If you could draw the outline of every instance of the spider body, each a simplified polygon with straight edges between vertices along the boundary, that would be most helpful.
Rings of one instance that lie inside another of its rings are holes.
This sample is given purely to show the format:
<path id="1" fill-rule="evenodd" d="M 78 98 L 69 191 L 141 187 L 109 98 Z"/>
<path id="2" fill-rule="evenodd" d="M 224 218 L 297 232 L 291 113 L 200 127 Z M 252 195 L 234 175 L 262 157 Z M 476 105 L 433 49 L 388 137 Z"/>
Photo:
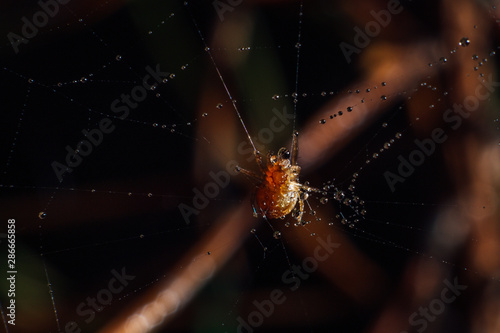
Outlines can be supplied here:
<path id="1" fill-rule="evenodd" d="M 298 134 L 295 133 L 293 138 L 292 147 L 292 154 L 285 148 L 281 148 L 276 155 L 272 153 L 268 153 L 265 165 L 257 151 L 256 153 L 256 159 L 261 171 L 261 176 L 250 171 L 239 168 L 240 171 L 258 182 L 257 188 L 255 192 L 253 205 L 255 214 L 260 214 L 269 219 L 282 219 L 292 212 L 298 204 L 298 214 L 295 216 L 300 223 L 301 221 L 304 209 L 304 202 L 310 192 L 319 192 L 319 190 L 299 183 L 299 175 L 301 168 L 297 165 L 298 143 L 297 138 Z"/>
<path id="2" fill-rule="evenodd" d="M 281 148 L 277 156 L 269 154 L 266 168 L 265 169 L 265 178 L 257 189 L 255 196 L 255 203 L 260 211 L 265 213 L 267 217 L 272 219 L 283 218 L 287 215 L 292 212 L 297 203 L 300 199 L 300 194 L 301 186 L 298 182 L 298 177 L 300 170 L 299 166 L 290 164 L 290 160 L 283 156 L 282 152 L 287 152 L 285 148 Z"/>

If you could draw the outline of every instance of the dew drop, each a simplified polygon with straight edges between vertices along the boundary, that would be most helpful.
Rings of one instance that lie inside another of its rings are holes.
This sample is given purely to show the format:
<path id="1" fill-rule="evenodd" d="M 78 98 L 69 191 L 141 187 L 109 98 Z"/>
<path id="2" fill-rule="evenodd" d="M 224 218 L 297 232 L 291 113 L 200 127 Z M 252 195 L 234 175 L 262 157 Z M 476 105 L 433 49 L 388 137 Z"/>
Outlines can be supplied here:
<path id="1" fill-rule="evenodd" d="M 349 106 L 348 108 L 347 106 L 347 111 L 350 112 L 353 110 L 351 106 Z"/>
<path id="2" fill-rule="evenodd" d="M 377 153 L 375 153 L 371 156 L 375 159 L 379 157 L 379 154 Z"/>
<path id="3" fill-rule="evenodd" d="M 256 229 L 254 228 L 253 228 L 249 231 L 253 234 L 257 233 L 256 232 Z"/>
<path id="4" fill-rule="evenodd" d="M 384 95 L 382 95 L 381 98 L 381 100 L 387 100 L 387 97 Z"/>
<path id="5" fill-rule="evenodd" d="M 28 79 L 28 83 L 30 83 L 30 84 L 34 82 L 34 79 L 30 78 Z"/>
<path id="6" fill-rule="evenodd" d="M 273 95 L 272 98 L 273 100 L 277 100 L 281 97 L 278 95 Z"/>
<path id="7" fill-rule="evenodd" d="M 321 205 L 322 204 L 324 204 L 328 203 L 328 198 L 324 197 L 323 196 L 320 200 Z"/>
<path id="8" fill-rule="evenodd" d="M 144 234 L 141 234 L 140 237 L 141 239 L 144 238 Z"/>
<path id="9" fill-rule="evenodd" d="M 371 91 L 368 87 L 366 90 L 367 93 Z"/>
<path id="10" fill-rule="evenodd" d="M 338 115 L 341 116 L 343 115 L 343 112 L 342 111 L 338 111 Z"/>
<path id="11" fill-rule="evenodd" d="M 442 57 L 438 60 L 442 63 L 446 63 L 447 62 L 447 58 L 443 57 Z"/>
<path id="12" fill-rule="evenodd" d="M 298 48 L 300 48 L 302 46 L 301 43 L 296 43 L 295 47 Z"/>
<path id="13" fill-rule="evenodd" d="M 81 83 L 83 83 L 87 82 L 87 78 L 86 77 L 82 77 L 80 80 Z"/>
<path id="14" fill-rule="evenodd" d="M 479 57 L 475 54 L 473 55 L 472 56 L 472 60 L 477 60 L 478 58 Z"/>
<path id="15" fill-rule="evenodd" d="M 322 119 L 318 122 L 321 124 L 325 124 L 326 122 L 326 120 L 324 119 Z"/>
<path id="16" fill-rule="evenodd" d="M 218 103 L 216 107 L 218 109 L 222 109 L 223 105 L 222 103 Z"/>
<path id="17" fill-rule="evenodd" d="M 210 48 L 208 46 L 203 49 L 207 52 L 210 51 Z"/>
<path id="18" fill-rule="evenodd" d="M 173 73 L 172 73 L 169 75 L 170 79 L 174 79 L 175 78 L 175 74 Z"/>
<path id="19" fill-rule="evenodd" d="M 279 231 L 274 231 L 273 236 L 275 239 L 280 239 L 281 237 L 281 232 Z"/>
<path id="20" fill-rule="evenodd" d="M 398 132 L 398 134 L 397 132 L 395 136 L 398 140 L 399 139 L 402 137 L 402 134 Z"/>
<path id="21" fill-rule="evenodd" d="M 383 146 L 385 148 L 383 149 L 388 149 L 390 147 L 390 143 L 389 142 L 385 142 Z"/>
<path id="22" fill-rule="evenodd" d="M 381 84 L 382 86 L 386 86 L 386 82 L 382 82 Z"/>
<path id="23" fill-rule="evenodd" d="M 130 191 L 128 194 L 129 197 L 133 195 L 132 194 Z"/>
<path id="24" fill-rule="evenodd" d="M 470 40 L 466 37 L 464 37 L 460 39 L 459 45 L 463 47 L 467 47 L 470 43 Z"/>
<path id="25" fill-rule="evenodd" d="M 386 128 L 388 125 L 385 121 L 382 125 L 382 127 Z"/>
<path id="26" fill-rule="evenodd" d="M 147 195 L 148 197 L 152 197 L 154 195 L 152 193 L 148 193 Z"/>
<path id="27" fill-rule="evenodd" d="M 116 55 L 115 59 L 118 61 L 120 61 L 122 58 L 122 56 L 120 55 Z"/>
<path id="28" fill-rule="evenodd" d="M 208 115 L 208 113 L 203 113 L 202 115 L 203 117 L 207 117 Z"/>
<path id="29" fill-rule="evenodd" d="M 326 96 L 327 94 L 324 90 L 322 93 L 321 91 L 321 96 Z"/>
<path id="30" fill-rule="evenodd" d="M 45 219 L 47 215 L 45 212 L 41 211 L 40 213 L 39 211 L 38 218 L 41 219 Z"/>

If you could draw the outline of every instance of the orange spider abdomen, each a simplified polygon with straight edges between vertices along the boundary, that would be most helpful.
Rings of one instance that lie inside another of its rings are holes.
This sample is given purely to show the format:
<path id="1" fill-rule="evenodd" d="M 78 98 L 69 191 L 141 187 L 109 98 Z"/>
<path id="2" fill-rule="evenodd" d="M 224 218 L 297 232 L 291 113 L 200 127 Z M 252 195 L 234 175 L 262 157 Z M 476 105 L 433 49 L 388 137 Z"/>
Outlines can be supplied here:
<path id="1" fill-rule="evenodd" d="M 282 218 L 291 212 L 297 203 L 298 197 L 298 192 L 294 190 L 294 186 L 289 174 L 289 169 L 283 169 L 278 163 L 273 165 L 268 165 L 265 175 L 266 175 L 265 179 L 256 192 L 256 203 L 258 207 L 265 216 L 272 219 Z"/>

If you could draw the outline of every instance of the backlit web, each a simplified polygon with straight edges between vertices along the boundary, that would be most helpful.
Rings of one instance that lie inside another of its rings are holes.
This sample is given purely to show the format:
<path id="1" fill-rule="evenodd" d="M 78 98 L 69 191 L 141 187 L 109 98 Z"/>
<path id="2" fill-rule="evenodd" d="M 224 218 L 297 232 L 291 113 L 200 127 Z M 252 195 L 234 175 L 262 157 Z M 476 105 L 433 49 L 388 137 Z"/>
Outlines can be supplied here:
<path id="1" fill-rule="evenodd" d="M 497 7 L 489 1 L 362 1 L 335 3 L 320 1 L 155 1 L 105 2 L 72 0 L 34 3 L 28 1 L 2 4 L 1 87 L 2 94 L 1 235 L 6 235 L 7 219 L 16 219 L 16 326 L 9 325 L 7 293 L 0 295 L 3 326 L 7 332 L 178 332 L 205 331 L 370 332 L 491 332 L 499 330 L 499 238 L 498 211 L 499 157 L 497 59 Z M 323 191 L 308 195 L 302 226 L 291 216 L 276 221 L 252 217 L 251 197 L 256 184 L 234 170 L 237 165 L 257 172 L 253 146 L 265 155 L 291 143 L 293 132 L 299 131 L 300 181 Z M 4 239 L 0 239 L 3 253 L 7 253 Z"/>

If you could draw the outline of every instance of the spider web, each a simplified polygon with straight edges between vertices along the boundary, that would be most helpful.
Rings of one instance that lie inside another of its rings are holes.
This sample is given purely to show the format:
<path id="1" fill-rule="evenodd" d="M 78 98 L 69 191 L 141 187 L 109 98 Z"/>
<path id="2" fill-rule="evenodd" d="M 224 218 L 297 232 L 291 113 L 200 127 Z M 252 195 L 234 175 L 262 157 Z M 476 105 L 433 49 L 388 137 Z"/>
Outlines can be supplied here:
<path id="1" fill-rule="evenodd" d="M 256 310 L 255 302 L 269 299 L 272 290 L 282 290 L 287 299 L 255 330 L 320 331 L 333 328 L 343 331 L 367 331 L 388 299 L 373 297 L 378 301 L 359 300 L 360 294 L 377 294 L 378 281 L 402 281 L 409 261 L 418 258 L 438 264 L 454 276 L 465 269 L 471 277 L 486 275 L 453 252 L 440 252 L 429 244 L 431 238 L 444 242 L 449 235 L 436 232 L 435 217 L 457 209 L 442 153 L 432 156 L 392 192 L 383 173 L 397 170 L 399 154 L 408 157 L 415 144 L 419 123 L 432 118 L 432 109 L 443 111 L 453 103 L 447 97 L 455 88 L 433 69 L 456 66 L 457 58 L 477 52 L 464 72 L 457 70 L 456 79 L 475 83 L 481 73 L 486 80 L 494 68 L 482 69 L 495 61 L 496 41 L 489 42 L 485 55 L 472 37 L 467 48 L 461 38 L 429 55 L 429 61 L 418 65 L 397 50 L 379 52 L 421 72 L 414 84 L 401 84 L 404 73 L 367 77 L 375 65 L 362 63 L 364 54 L 377 54 L 377 39 L 396 40 L 402 37 L 382 31 L 348 61 L 339 43 L 353 40 L 353 26 L 364 28 L 366 23 L 347 22 L 339 14 L 353 9 L 339 4 L 289 2 L 266 4 L 240 4 L 216 10 L 213 3 L 155 1 L 93 4 L 73 1 L 64 6 L 26 43 L 20 43 L 16 54 L 7 38 L 2 46 L 2 81 L 4 139 L 2 143 L 2 226 L 16 218 L 16 258 L 18 269 L 16 284 L 16 326 L 8 325 L 7 296 L 2 292 L 2 318 L 7 332 L 27 331 L 66 332 L 77 327 L 83 331 L 109 331 L 163 285 L 213 258 L 228 257 L 213 275 L 189 291 L 158 331 L 236 331 L 240 322 Z M 255 186 L 237 174 L 207 202 L 195 204 L 197 193 L 207 194 L 207 184 L 226 183 L 222 172 L 231 173 L 234 161 L 245 168 L 257 170 L 247 134 L 263 154 L 289 145 L 293 132 L 299 131 L 301 180 L 326 191 L 323 195 L 310 194 L 305 213 L 306 226 L 293 227 L 293 219 L 271 222 L 253 218 L 249 195 Z M 296 293 L 282 277 L 315 253 L 316 239 L 330 236 L 339 245 L 337 269 L 349 271 L 349 265 L 374 266 L 371 284 L 358 293 L 320 268 L 305 279 L 296 272 L 289 276 L 302 282 Z M 406 43 L 417 52 L 440 29 L 437 8 L 429 3 L 402 2 L 405 12 L 426 27 Z M 9 5 L 2 18 L 2 35 L 14 32 L 21 36 L 22 16 L 30 19 L 41 10 L 38 4 Z M 231 229 L 214 243 L 203 243 L 231 219 L 244 227 Z M 489 112 L 482 125 L 498 137 L 498 112 Z M 464 29 L 470 36 L 488 32 L 487 23 L 475 21 Z M 338 132 L 350 138 L 329 146 L 319 139 Z M 131 277 L 116 294 L 110 281 L 119 275 Z M 496 8 L 490 4 L 483 7 L 484 20 L 494 24 Z M 89 298 L 106 299 L 106 295 L 113 298 L 90 312 Z M 343 202 L 359 196 L 366 214 Z M 81 162 L 69 167 L 66 157 L 79 149 Z M 77 147 L 87 131 L 97 144 Z M 465 240 L 480 248 L 484 242 L 467 235 Z M 375 5 L 366 2 L 366 13 L 387 3 Z M 468 203 L 494 209 L 493 202 Z M 134 95 L 139 97 L 127 103 L 122 94 Z M 423 104 L 411 107 L 411 99 L 421 99 Z M 499 288 L 493 273 L 487 275 Z M 315 153 L 315 147 L 324 147 L 321 153 Z M 397 13 L 392 24 L 399 24 Z M 419 307 L 409 307 L 410 314 Z"/>

